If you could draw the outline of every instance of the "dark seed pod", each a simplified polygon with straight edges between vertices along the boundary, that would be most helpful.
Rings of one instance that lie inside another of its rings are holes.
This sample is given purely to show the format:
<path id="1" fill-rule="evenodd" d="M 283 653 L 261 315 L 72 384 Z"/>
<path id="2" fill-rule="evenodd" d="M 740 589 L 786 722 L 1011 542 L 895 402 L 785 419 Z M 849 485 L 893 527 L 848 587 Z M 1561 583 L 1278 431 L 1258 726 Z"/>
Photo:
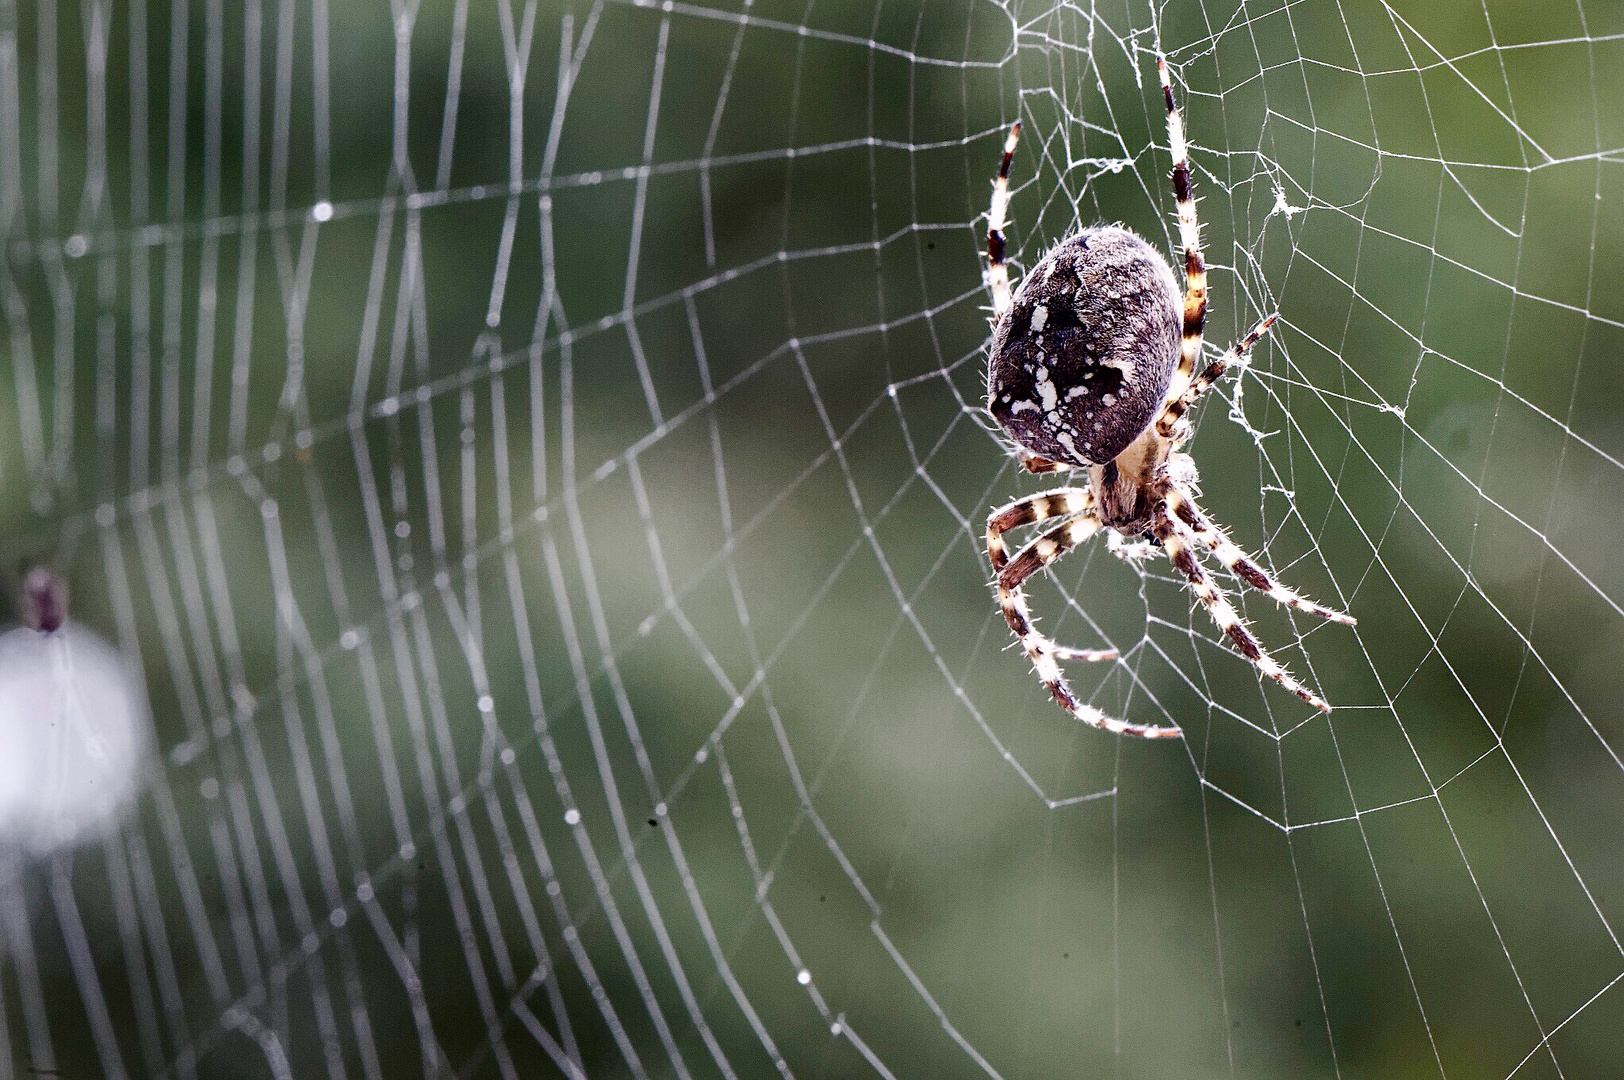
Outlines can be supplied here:
<path id="1" fill-rule="evenodd" d="M 23 623 L 36 631 L 51 633 L 59 629 L 66 620 L 67 594 L 66 586 L 60 577 L 44 566 L 36 566 L 29 571 L 23 582 L 20 605 Z"/>
<path id="2" fill-rule="evenodd" d="M 1179 290 L 1167 261 L 1143 239 L 1119 225 L 1086 228 L 1055 247 L 1021 280 L 1010 310 L 994 327 L 989 367 L 989 409 L 1006 432 L 1027 452 L 1076 466 L 1106 463 L 1121 453 L 1149 426 L 1166 393 L 1179 354 L 1181 317 Z"/>

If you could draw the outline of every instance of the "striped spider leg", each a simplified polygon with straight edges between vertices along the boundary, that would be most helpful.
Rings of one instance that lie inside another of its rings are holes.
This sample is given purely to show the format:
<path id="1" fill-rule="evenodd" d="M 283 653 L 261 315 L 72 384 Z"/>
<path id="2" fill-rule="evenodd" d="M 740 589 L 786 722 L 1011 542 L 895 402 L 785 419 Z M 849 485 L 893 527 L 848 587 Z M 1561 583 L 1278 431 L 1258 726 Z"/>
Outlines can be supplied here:
<path id="1" fill-rule="evenodd" d="M 996 587 L 1000 606 L 1007 622 L 1038 675 L 1059 706 L 1088 725 L 1114 733 L 1150 738 L 1180 737 L 1180 728 L 1125 722 L 1077 699 L 1065 678 L 1058 661 L 1071 659 L 1095 662 L 1116 659 L 1116 650 L 1086 650 L 1057 645 L 1036 630 L 1023 591 L 1023 583 L 1081 542 L 1092 537 L 1102 526 L 1092 507 L 1092 493 L 1087 488 L 1061 488 L 1016 500 L 993 512 L 986 527 L 989 557 L 997 574 Z M 1022 547 L 1013 557 L 1008 556 L 1002 537 L 1008 530 L 1058 517 L 1062 521 Z"/>

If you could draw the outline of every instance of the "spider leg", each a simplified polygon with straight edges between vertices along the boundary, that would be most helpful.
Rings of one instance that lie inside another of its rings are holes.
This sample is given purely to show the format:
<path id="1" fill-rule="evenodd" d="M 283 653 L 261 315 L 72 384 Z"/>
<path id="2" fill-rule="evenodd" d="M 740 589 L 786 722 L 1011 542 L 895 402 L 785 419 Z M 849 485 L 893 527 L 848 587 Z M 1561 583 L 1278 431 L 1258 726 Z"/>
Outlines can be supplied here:
<path id="1" fill-rule="evenodd" d="M 1092 492 L 1086 488 L 1059 488 L 1015 500 L 993 511 L 987 521 L 987 544 L 989 557 L 995 572 L 1001 573 L 1009 561 L 1002 536 L 1010 530 L 1052 518 L 1067 517 L 1090 512 L 1092 508 Z"/>
<path id="2" fill-rule="evenodd" d="M 1071 518 L 1093 512 L 1093 493 L 1085 487 L 1057 487 L 1007 503 L 987 516 L 987 559 L 991 560 L 993 572 L 1002 574 L 1011 560 L 1004 544 L 1004 533 L 1053 518 Z M 1054 642 L 1044 636 L 1043 643 L 1058 659 L 1085 659 L 1090 662 L 1116 658 L 1118 652 L 1112 648 L 1074 648 Z M 1063 540 L 1070 523 L 1063 523 L 1056 529 L 1051 529 L 1051 533 Z M 1020 548 L 1016 558 L 1029 557 L 1035 542 Z M 1023 581 L 1037 570 L 1020 575 Z M 1031 620 L 1029 615 L 1024 621 L 1030 628 Z"/>
<path id="3" fill-rule="evenodd" d="M 1277 319 L 1278 314 L 1271 314 L 1265 318 L 1244 337 L 1230 347 L 1225 353 L 1196 376 L 1179 396 L 1168 400 L 1156 422 L 1157 433 L 1164 438 L 1170 438 L 1180 419 L 1185 416 L 1205 391 L 1222 378 L 1230 368 L 1241 362 L 1256 343 Z"/>
<path id="4" fill-rule="evenodd" d="M 1002 536 L 1010 530 L 1057 517 L 1071 518 L 1078 515 L 1092 513 L 1092 492 L 1085 488 L 1061 488 L 1018 499 L 994 511 L 989 517 L 987 532 L 988 555 L 995 572 L 1001 575 L 1010 561 Z M 1049 652 L 1059 659 L 1076 659 L 1094 662 L 1114 659 L 1119 655 L 1115 649 L 1100 650 L 1080 649 L 1055 643 L 1037 634 Z M 1029 544 L 1016 556 L 1022 558 L 1035 545 Z M 1022 616 L 1025 626 L 1031 627 L 1032 621 L 1028 613 Z M 1050 532 L 1063 535 L 1068 523 Z"/>
<path id="5" fill-rule="evenodd" d="M 1330 712 L 1331 706 L 1296 680 L 1280 663 L 1273 659 L 1248 629 L 1221 589 L 1210 579 L 1195 556 L 1195 542 L 1188 527 L 1169 515 L 1165 500 L 1154 510 L 1152 527 L 1175 567 L 1185 576 L 1197 598 L 1219 628 L 1262 675 L 1275 681 L 1321 711 Z"/>
<path id="6" fill-rule="evenodd" d="M 1012 307 L 1012 296 L 1005 256 L 1005 231 L 1008 226 L 1008 210 L 1010 198 L 1008 177 L 1013 155 L 1018 142 L 1021 126 L 1018 120 L 1012 126 L 1006 140 L 999 168 L 993 184 L 993 192 L 988 217 L 987 254 L 989 264 L 986 274 L 986 282 L 991 292 L 994 322 Z"/>
<path id="7" fill-rule="evenodd" d="M 1058 462 L 1023 450 L 1018 454 L 1018 461 L 1021 468 L 1028 473 L 1037 474 L 1043 474 L 1074 471 L 1074 466 L 1062 462 Z"/>
<path id="8" fill-rule="evenodd" d="M 1059 667 L 1059 659 L 1105 660 L 1116 657 L 1115 651 L 1080 650 L 1057 646 L 1036 631 L 1021 588 L 1025 580 L 1059 558 L 1063 553 L 1099 530 L 1100 524 L 1090 508 L 1077 513 L 1021 548 L 1013 558 L 1005 558 L 999 528 L 1001 514 L 1016 518 L 1032 512 L 1038 497 L 1013 503 L 994 514 L 989 521 L 989 553 L 995 564 L 1004 559 L 997 578 L 998 599 L 1005 618 L 1040 678 L 1060 706 L 1083 723 L 1114 733 L 1149 738 L 1174 738 L 1183 735 L 1179 728 L 1125 722 L 1077 700 Z"/>
<path id="9" fill-rule="evenodd" d="M 1206 270 L 1200 242 L 1200 232 L 1188 159 L 1188 148 L 1182 116 L 1176 104 L 1169 71 L 1164 58 L 1157 56 L 1158 73 L 1166 105 L 1170 152 L 1173 162 L 1172 178 L 1181 244 L 1183 248 L 1186 291 L 1184 301 L 1182 339 L 1178 368 L 1169 388 L 1167 402 L 1178 400 L 1193 377 L 1201 349 L 1207 305 Z"/>
<path id="10" fill-rule="evenodd" d="M 1246 585 L 1269 596 L 1279 604 L 1319 616 L 1333 622 L 1354 626 L 1357 620 L 1349 614 L 1309 601 L 1290 588 L 1271 579 L 1261 567 L 1227 536 L 1223 529 L 1205 517 L 1192 499 L 1175 485 L 1168 485 L 1165 495 L 1170 513 L 1187 527 L 1196 541 L 1206 546 L 1219 561 Z"/>

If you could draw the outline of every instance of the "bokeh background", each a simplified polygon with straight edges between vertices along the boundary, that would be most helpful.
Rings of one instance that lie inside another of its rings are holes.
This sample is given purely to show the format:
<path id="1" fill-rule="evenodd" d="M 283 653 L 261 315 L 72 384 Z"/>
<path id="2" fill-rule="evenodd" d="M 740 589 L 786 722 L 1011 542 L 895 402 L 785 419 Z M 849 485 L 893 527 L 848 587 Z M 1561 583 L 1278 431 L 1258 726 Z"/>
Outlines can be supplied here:
<path id="1" fill-rule="evenodd" d="M 1624 584 L 1613 531 L 1623 506 L 1624 8 L 1617 0 L 1091 4 L 766 0 L 562 5 L 558 0 L 0 0 L 0 536 L 11 576 L 44 562 L 70 583 L 74 619 L 118 646 L 142 674 L 155 747 L 134 806 L 112 834 L 0 858 L 0 1076 L 1595 1077 L 1623 1069 Z M 1131 569 L 1095 544 L 1032 591 L 1049 634 L 1123 656 L 1073 676 L 1100 708 L 1185 728 L 1184 742 L 1143 744 L 1082 729 L 1049 703 L 995 612 L 980 532 L 989 506 L 1041 485 L 1015 470 L 983 409 L 984 213 L 1003 132 L 1021 118 L 1012 244 L 1021 266 L 1081 223 L 1120 221 L 1173 248 L 1156 51 L 1166 51 L 1187 113 L 1213 283 L 1210 350 L 1273 309 L 1282 317 L 1245 374 L 1204 405 L 1193 446 L 1211 511 L 1293 585 L 1359 616 L 1356 631 L 1287 617 L 1253 595 L 1243 608 L 1267 643 L 1338 708 L 1317 716 L 1227 650 L 1163 561 Z"/>

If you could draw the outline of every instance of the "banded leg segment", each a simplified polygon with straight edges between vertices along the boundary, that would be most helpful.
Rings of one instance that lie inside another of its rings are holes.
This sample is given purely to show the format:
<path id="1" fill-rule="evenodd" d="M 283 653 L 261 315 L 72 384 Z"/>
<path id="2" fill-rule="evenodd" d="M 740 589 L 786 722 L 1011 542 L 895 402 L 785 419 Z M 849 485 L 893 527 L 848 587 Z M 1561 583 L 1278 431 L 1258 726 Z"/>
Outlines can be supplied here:
<path id="1" fill-rule="evenodd" d="M 1175 101 L 1170 74 L 1164 58 L 1157 56 L 1158 74 L 1166 105 L 1169 143 L 1173 163 L 1172 178 L 1180 237 L 1184 258 L 1185 292 L 1181 348 L 1178 368 L 1169 390 L 1168 402 L 1178 400 L 1193 377 L 1201 349 L 1207 305 L 1207 280 L 1188 158 L 1188 148 L 1183 120 Z"/>
<path id="2" fill-rule="evenodd" d="M 1158 434 L 1165 438 L 1170 438 L 1179 420 L 1186 415 L 1202 395 L 1228 372 L 1229 368 L 1241 362 L 1255 344 L 1268 330 L 1279 317 L 1276 313 L 1265 318 L 1245 336 L 1195 377 L 1180 395 L 1167 401 L 1156 422 Z"/>
<path id="3" fill-rule="evenodd" d="M 1092 493 L 1087 488 L 1059 488 L 1015 500 L 993 511 L 987 521 L 987 542 L 989 557 L 995 572 L 1001 574 L 1009 561 L 1002 536 L 1011 530 L 1057 517 L 1066 517 L 1089 512 L 1092 508 Z"/>
<path id="4" fill-rule="evenodd" d="M 1114 733 L 1149 738 L 1174 738 L 1183 734 L 1178 728 L 1132 723 L 1113 717 L 1075 698 L 1059 666 L 1060 659 L 1106 660 L 1116 658 L 1115 650 L 1081 650 L 1058 646 L 1036 631 L 1022 588 L 1025 581 L 1101 528 L 1089 506 L 1023 547 L 1011 559 L 1004 554 L 999 525 L 1007 521 L 1017 524 L 1031 523 L 1042 496 L 1015 502 L 995 513 L 989 521 L 989 554 L 998 570 L 997 588 L 1000 606 L 1011 629 L 1044 685 L 1061 707 L 1083 723 Z"/>
<path id="5" fill-rule="evenodd" d="M 1006 140 L 998 171 L 993 184 L 993 192 L 989 213 L 987 244 L 988 267 L 986 279 L 992 298 L 994 320 L 999 318 L 1012 307 L 1012 296 L 1005 256 L 1006 236 L 1010 195 L 1008 179 L 1013 155 L 1019 140 L 1021 125 L 1018 120 L 1012 126 Z"/>
<path id="6" fill-rule="evenodd" d="M 1331 706 L 1296 680 L 1278 661 L 1274 660 L 1253 635 L 1223 592 L 1208 576 L 1195 555 L 1195 542 L 1188 527 L 1169 515 L 1165 505 L 1157 509 L 1153 518 L 1152 528 L 1173 564 L 1186 579 L 1197 598 L 1222 633 L 1230 639 L 1240 653 L 1254 665 L 1262 676 L 1272 679 L 1320 711 L 1331 712 Z"/>
<path id="7" fill-rule="evenodd" d="M 1093 493 L 1085 487 L 1058 487 L 997 508 L 987 520 L 987 556 L 1001 581 L 1010 562 L 1009 552 L 1004 545 L 1004 533 L 1054 518 L 1090 515 L 1093 511 Z M 1042 640 L 1044 648 L 1059 659 L 1085 659 L 1091 663 L 1117 657 L 1115 648 L 1078 648 L 1053 642 L 1033 629 L 1024 594 L 1020 590 L 1020 583 L 1073 548 L 1081 539 L 1072 539 L 1073 523 L 1065 522 L 1023 547 L 1015 555 L 1015 571 L 1019 578 L 1011 588 L 1020 600 L 1018 607 L 1021 624 Z M 1004 619 L 1009 621 L 1009 607 L 1004 606 Z M 1044 558 L 1043 551 L 1052 552 Z"/>
<path id="8" fill-rule="evenodd" d="M 1193 500 L 1175 485 L 1168 485 L 1165 495 L 1170 513 L 1186 526 L 1195 540 L 1206 547 L 1227 569 L 1248 586 L 1267 595 L 1279 604 L 1346 625 L 1356 625 L 1356 619 L 1346 613 L 1314 603 L 1288 587 L 1273 580 L 1246 552 L 1233 542 L 1221 528 L 1204 516 Z"/>
<path id="9" fill-rule="evenodd" d="M 1075 546 L 1093 535 L 1100 527 L 1098 519 L 1091 513 L 1078 513 L 1024 545 L 998 573 L 997 583 L 1001 592 L 1018 593 L 1027 579 L 1045 568 Z"/>

